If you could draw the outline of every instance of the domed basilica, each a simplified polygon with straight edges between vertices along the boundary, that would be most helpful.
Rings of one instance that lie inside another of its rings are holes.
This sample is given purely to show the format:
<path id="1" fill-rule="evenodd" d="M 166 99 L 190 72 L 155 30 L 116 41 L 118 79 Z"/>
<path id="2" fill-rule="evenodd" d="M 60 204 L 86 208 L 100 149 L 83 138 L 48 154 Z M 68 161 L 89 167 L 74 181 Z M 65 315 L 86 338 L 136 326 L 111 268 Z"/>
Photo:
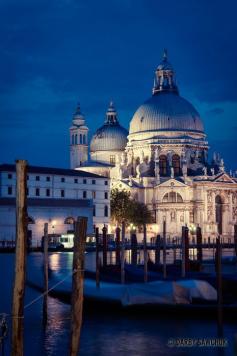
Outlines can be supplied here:
<path id="1" fill-rule="evenodd" d="M 117 113 L 112 101 L 107 109 L 105 122 L 96 132 L 92 138 L 89 147 L 87 138 L 88 130 L 79 106 L 73 118 L 73 124 L 70 129 L 70 148 L 71 168 L 91 172 L 110 177 L 111 189 L 115 188 L 128 190 L 134 198 L 146 204 L 152 212 L 154 223 L 149 225 L 148 234 L 151 238 L 161 231 L 164 218 L 167 223 L 167 235 L 171 237 L 180 236 L 182 226 L 186 224 L 193 233 L 198 225 L 202 228 L 204 238 L 215 238 L 217 234 L 230 239 L 233 235 L 234 227 L 237 222 L 237 179 L 231 175 L 225 172 L 224 162 L 218 154 L 214 154 L 213 159 L 208 162 L 208 144 L 204 130 L 204 126 L 199 114 L 192 104 L 182 97 L 176 84 L 175 74 L 172 66 L 169 62 L 165 51 L 161 62 L 156 69 L 152 96 L 137 109 L 130 123 L 129 132 L 119 124 Z M 88 159 L 88 145 L 90 153 L 90 159 Z"/>

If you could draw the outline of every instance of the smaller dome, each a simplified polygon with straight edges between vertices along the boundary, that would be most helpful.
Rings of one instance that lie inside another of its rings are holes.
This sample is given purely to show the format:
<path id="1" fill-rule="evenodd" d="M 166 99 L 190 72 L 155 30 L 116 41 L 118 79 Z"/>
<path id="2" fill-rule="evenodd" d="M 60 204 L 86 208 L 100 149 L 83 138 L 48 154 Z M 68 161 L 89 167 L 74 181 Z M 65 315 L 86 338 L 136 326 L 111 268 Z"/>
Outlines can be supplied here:
<path id="1" fill-rule="evenodd" d="M 106 116 L 106 120 L 103 126 L 98 129 L 91 139 L 90 148 L 91 153 L 99 151 L 121 151 L 125 149 L 127 142 L 128 131 L 119 124 L 117 117 L 117 113 L 112 102 L 111 102 L 107 111 Z"/>

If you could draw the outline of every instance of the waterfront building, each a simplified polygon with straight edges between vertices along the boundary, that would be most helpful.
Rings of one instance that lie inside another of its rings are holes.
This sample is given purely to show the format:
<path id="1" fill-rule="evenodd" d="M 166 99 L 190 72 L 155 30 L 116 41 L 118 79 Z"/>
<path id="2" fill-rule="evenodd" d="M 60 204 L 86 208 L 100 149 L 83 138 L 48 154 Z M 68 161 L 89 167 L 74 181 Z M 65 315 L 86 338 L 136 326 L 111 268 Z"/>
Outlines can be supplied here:
<path id="1" fill-rule="evenodd" d="M 212 239 L 219 235 L 223 237 L 233 237 L 234 226 L 237 222 L 237 179 L 225 170 L 224 161 L 219 154 L 214 154 L 213 159 L 208 160 L 208 152 L 209 148 L 202 120 L 198 112 L 191 103 L 181 96 L 176 82 L 174 69 L 168 60 L 166 50 L 163 57 L 155 72 L 152 96 L 137 109 L 130 122 L 128 134 L 119 124 L 116 111 L 112 102 L 107 112 L 105 124 L 97 130 L 90 143 L 90 158 L 76 165 L 71 153 L 72 168 L 104 175 L 110 178 L 110 189 L 116 188 L 130 191 L 133 198 L 146 204 L 153 214 L 154 222 L 148 226 L 148 236 L 152 237 L 162 232 L 162 224 L 166 219 L 167 235 L 172 238 L 181 235 L 182 226 L 187 225 L 193 234 L 198 224 L 202 229 L 203 237 Z M 73 145 L 73 140 L 71 135 L 71 148 Z"/>
<path id="2" fill-rule="evenodd" d="M 73 221 L 79 216 L 84 216 L 88 217 L 88 234 L 93 234 L 95 225 L 101 229 L 104 225 L 108 225 L 110 217 L 109 190 L 109 178 L 90 173 L 67 169 L 29 166 L 27 168 L 27 199 L 29 223 L 28 228 L 28 233 L 32 240 L 33 245 L 39 244 L 43 233 L 44 223 L 49 222 L 49 233 L 61 235 L 73 231 Z M 15 240 L 15 205 L 16 177 L 15 166 L 10 164 L 2 164 L 0 167 L 0 240 Z"/>

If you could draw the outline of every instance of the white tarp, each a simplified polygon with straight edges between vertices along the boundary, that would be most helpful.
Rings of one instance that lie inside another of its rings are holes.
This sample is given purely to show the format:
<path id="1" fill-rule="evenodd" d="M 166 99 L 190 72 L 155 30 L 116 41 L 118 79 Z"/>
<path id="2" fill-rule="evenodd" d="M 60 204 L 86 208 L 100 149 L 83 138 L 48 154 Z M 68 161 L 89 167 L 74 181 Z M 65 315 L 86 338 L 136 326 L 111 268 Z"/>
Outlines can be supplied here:
<path id="1" fill-rule="evenodd" d="M 199 280 L 190 280 L 168 281 L 159 281 L 144 283 L 125 284 L 125 285 L 103 282 L 100 283 L 100 288 L 96 288 L 96 284 L 94 280 L 89 279 L 85 279 L 84 284 L 84 296 L 90 298 L 101 299 L 109 301 L 114 301 L 121 302 L 121 304 L 125 306 L 129 305 L 150 304 L 188 304 L 192 302 L 192 298 L 199 298 L 205 300 L 217 300 L 217 292 L 208 282 Z M 71 280 L 69 279 L 62 284 L 58 290 L 70 292 L 71 288 Z M 54 282 L 58 279 L 57 278 L 53 278 Z"/>

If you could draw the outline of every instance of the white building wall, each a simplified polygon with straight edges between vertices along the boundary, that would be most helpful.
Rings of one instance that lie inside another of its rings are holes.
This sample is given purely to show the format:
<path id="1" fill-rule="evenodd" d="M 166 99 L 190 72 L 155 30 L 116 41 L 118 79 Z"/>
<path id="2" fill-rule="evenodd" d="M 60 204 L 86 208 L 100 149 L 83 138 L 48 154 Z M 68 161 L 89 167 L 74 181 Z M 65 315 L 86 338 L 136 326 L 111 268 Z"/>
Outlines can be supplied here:
<path id="1" fill-rule="evenodd" d="M 64 200 L 67 199 L 92 199 L 95 206 L 95 216 L 93 216 L 93 225 L 99 227 L 100 230 L 104 225 L 109 225 L 110 215 L 110 183 L 108 178 L 104 177 L 88 177 L 85 172 L 85 176 L 72 176 L 60 174 L 34 173 L 29 172 L 27 181 L 28 193 L 28 198 L 46 199 L 51 199 L 55 198 Z M 0 197 L 9 197 L 7 198 L 15 197 L 16 185 L 16 173 L 9 171 L 2 171 L 0 174 Z M 108 216 L 105 216 L 105 207 L 108 206 Z M 8 189 L 12 188 L 12 192 L 10 195 Z M 50 196 L 46 195 L 49 190 Z M 39 191 L 39 195 L 37 196 L 37 190 Z M 64 192 L 64 196 L 62 196 L 62 192 Z M 53 214 L 57 214 L 55 210 Z"/>

